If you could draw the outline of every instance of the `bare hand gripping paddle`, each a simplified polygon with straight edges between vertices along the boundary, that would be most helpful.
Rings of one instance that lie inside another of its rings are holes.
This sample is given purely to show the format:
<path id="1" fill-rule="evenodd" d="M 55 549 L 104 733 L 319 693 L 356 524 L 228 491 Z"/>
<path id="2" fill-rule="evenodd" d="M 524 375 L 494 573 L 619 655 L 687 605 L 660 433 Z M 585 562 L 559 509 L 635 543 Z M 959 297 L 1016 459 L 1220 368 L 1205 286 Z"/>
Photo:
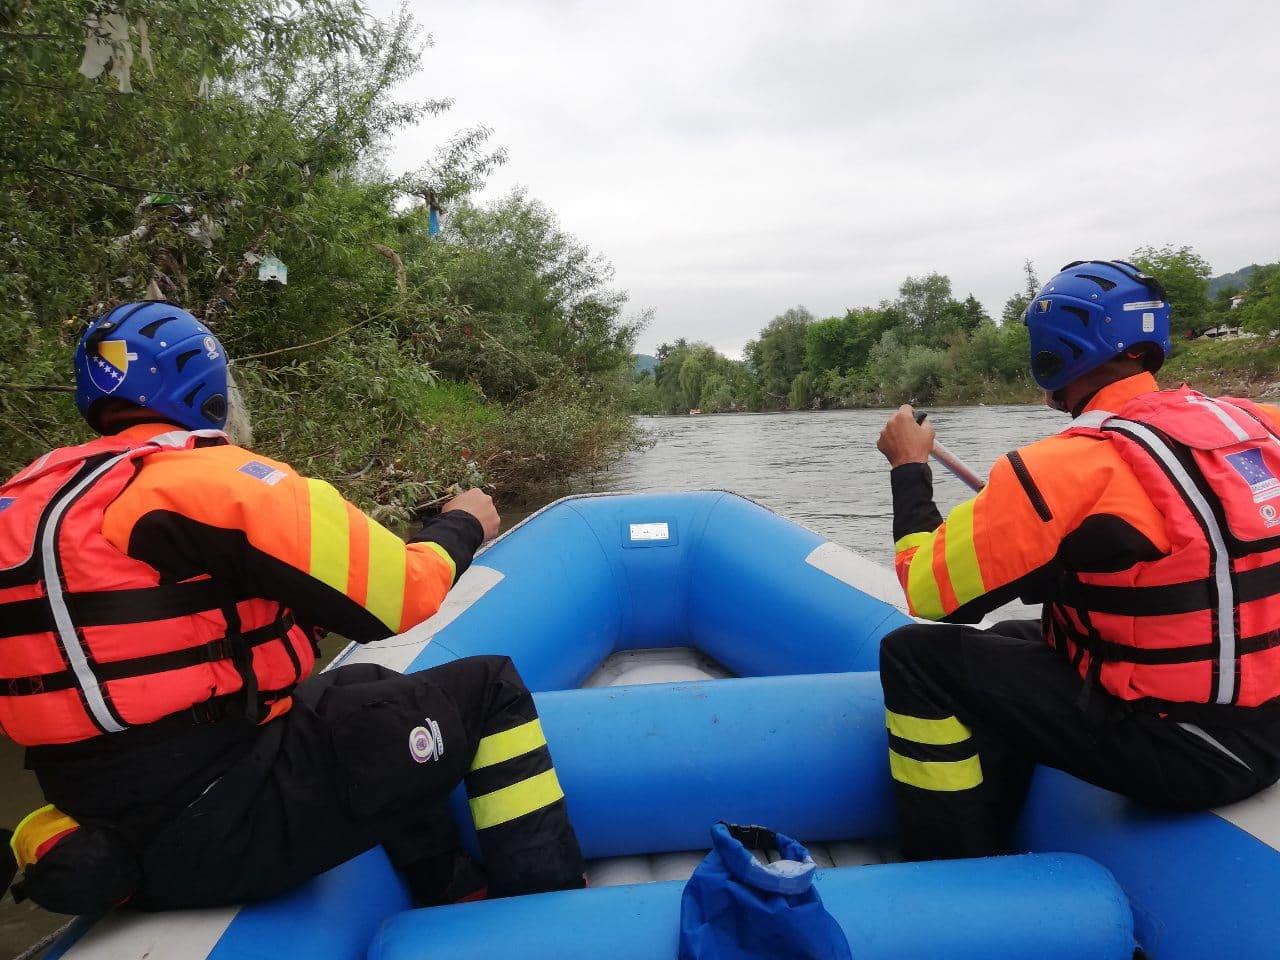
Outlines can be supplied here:
<path id="1" fill-rule="evenodd" d="M 958 479 L 976 492 L 980 492 L 985 486 L 985 481 L 939 441 L 935 438 L 931 452 L 933 457 Z M 922 424 L 928 415 L 925 411 L 915 414 L 916 423 Z"/>

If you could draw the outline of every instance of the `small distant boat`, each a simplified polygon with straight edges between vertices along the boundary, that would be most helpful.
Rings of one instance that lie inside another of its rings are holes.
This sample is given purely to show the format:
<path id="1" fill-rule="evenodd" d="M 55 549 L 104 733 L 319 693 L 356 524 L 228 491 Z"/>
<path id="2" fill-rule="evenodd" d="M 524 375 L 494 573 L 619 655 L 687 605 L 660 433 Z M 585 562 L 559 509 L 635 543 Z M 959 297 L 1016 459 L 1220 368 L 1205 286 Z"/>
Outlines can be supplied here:
<path id="1" fill-rule="evenodd" d="M 702 410 L 699 408 L 694 408 L 689 410 L 689 415 L 692 416 L 702 415 Z"/>
<path id="2" fill-rule="evenodd" d="M 560 501 L 517 526 L 477 559 L 434 618 L 400 637 L 344 651 L 334 663 L 374 662 L 402 670 L 423 669 L 472 654 L 503 653 L 513 658 L 535 695 L 574 823 L 589 861 L 590 889 L 417 910 L 380 849 L 369 852 L 281 899 L 234 909 L 143 915 L 120 912 L 95 922 L 82 920 L 43 956 L 78 960 L 268 960 L 471 960 L 480 958 L 649 960 L 675 956 L 682 884 L 702 856 L 713 820 L 763 824 L 805 840 L 822 866 L 816 885 L 859 960 L 917 957 L 1129 960 L 1138 946 L 1153 960 L 1275 956 L 1280 948 L 1280 794 L 1273 791 L 1218 812 L 1186 815 L 1149 811 L 1053 770 L 1039 770 L 1019 834 L 1026 855 L 944 863 L 894 863 L 894 824 L 877 665 L 878 642 L 906 619 L 892 573 L 738 496 L 704 493 L 587 496 Z M 455 818 L 469 832 L 467 804 L 460 793 L 453 798 Z"/>

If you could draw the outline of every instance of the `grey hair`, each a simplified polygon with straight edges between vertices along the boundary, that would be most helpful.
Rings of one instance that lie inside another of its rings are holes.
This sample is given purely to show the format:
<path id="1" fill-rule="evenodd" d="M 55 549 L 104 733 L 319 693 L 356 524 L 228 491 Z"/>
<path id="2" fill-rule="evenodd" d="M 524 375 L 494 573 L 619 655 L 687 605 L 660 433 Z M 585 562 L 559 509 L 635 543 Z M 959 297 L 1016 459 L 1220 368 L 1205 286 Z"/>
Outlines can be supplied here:
<path id="1" fill-rule="evenodd" d="M 227 371 L 227 421 L 224 429 L 233 444 L 243 447 L 252 447 L 253 437 L 251 416 L 243 394 L 235 380 L 230 366 Z"/>

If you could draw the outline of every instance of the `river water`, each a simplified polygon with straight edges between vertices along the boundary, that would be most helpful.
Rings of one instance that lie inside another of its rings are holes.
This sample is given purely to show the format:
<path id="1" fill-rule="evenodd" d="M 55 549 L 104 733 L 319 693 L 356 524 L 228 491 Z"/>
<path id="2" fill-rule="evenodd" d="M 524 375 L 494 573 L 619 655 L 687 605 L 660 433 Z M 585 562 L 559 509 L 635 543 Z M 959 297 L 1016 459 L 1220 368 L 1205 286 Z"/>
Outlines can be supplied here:
<path id="1" fill-rule="evenodd" d="M 797 413 L 643 418 L 641 423 L 654 445 L 628 457 L 613 470 L 583 485 L 583 490 L 667 490 L 726 489 L 747 496 L 831 539 L 886 565 L 892 562 L 891 506 L 886 463 L 873 448 L 887 410 L 856 410 Z M 1066 418 L 1041 406 L 939 408 L 929 413 L 941 439 L 966 462 L 982 474 L 1000 454 L 1057 430 Z M 34 780 L 21 767 L 21 752 L 0 738 L 0 826 L 13 826 L 16 820 L 42 802 Z M 16 907 L 8 900 L 0 904 L 0 957 L 10 958 L 64 921 L 25 904 Z M 935 466 L 935 495 L 943 512 L 969 495 L 966 487 Z"/>
<path id="2" fill-rule="evenodd" d="M 664 490 L 727 489 L 755 500 L 829 538 L 884 564 L 892 563 L 891 504 L 887 464 L 874 446 L 889 410 L 843 410 L 821 412 L 642 418 L 641 423 L 654 442 L 653 448 L 631 456 L 596 485 L 621 490 Z M 928 415 L 940 438 L 959 457 L 983 476 L 1000 454 L 1056 431 L 1067 422 L 1065 416 L 1043 407 L 1023 406 L 937 408 Z M 935 495 L 942 512 L 971 495 L 970 491 L 935 463 Z"/>

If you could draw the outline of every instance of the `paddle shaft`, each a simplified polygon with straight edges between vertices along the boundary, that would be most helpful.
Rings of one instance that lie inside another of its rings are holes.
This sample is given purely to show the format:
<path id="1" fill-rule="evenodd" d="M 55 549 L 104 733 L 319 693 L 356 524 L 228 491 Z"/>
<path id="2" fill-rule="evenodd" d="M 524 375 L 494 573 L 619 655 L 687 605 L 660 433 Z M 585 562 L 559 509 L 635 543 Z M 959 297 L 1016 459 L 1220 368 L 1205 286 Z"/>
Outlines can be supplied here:
<path id="1" fill-rule="evenodd" d="M 985 481 L 962 461 L 935 437 L 932 449 L 932 456 L 959 480 L 976 492 L 980 492 L 985 486 Z M 923 412 L 916 414 L 916 423 L 922 423 L 928 414 Z"/>

